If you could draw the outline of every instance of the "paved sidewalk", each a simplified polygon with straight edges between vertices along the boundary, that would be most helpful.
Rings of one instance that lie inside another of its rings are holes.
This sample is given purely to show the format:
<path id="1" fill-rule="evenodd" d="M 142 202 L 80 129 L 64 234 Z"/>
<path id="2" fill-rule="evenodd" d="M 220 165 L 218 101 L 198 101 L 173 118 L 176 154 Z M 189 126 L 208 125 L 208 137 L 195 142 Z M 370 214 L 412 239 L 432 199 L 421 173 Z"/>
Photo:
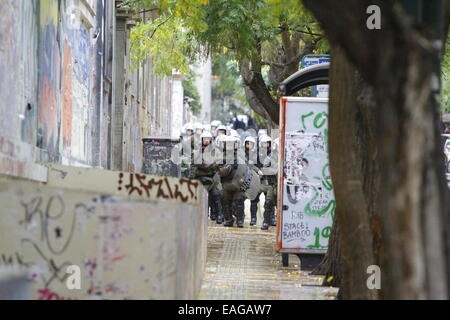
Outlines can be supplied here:
<path id="1" fill-rule="evenodd" d="M 272 300 L 309 299 L 334 299 L 338 289 L 319 286 L 323 277 L 308 275 L 309 271 L 299 271 L 299 259 L 291 254 L 289 268 L 283 268 L 281 264 L 281 257 L 275 248 L 276 232 L 273 226 L 269 232 L 260 230 L 260 225 L 263 217 L 258 217 L 258 227 L 249 227 L 249 213 L 246 209 L 246 223 L 244 229 L 219 227 L 213 222 L 209 223 L 208 255 L 205 275 L 199 299 L 214 300 L 218 299 L 229 300 L 252 299 L 261 300 L 268 299 Z"/>

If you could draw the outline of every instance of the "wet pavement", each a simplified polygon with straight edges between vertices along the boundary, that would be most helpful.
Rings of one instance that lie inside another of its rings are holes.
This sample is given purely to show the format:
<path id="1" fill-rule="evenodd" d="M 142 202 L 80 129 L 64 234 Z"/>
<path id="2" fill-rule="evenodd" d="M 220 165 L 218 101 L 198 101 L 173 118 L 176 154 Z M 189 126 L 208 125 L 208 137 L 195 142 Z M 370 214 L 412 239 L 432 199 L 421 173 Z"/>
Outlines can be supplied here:
<path id="1" fill-rule="evenodd" d="M 249 227 L 250 217 L 247 200 L 246 207 L 246 222 L 244 228 L 227 228 L 210 221 L 209 226 L 208 253 L 206 270 L 199 298 L 201 300 L 278 300 L 335 299 L 338 289 L 320 286 L 324 277 L 309 275 L 310 271 L 300 270 L 299 265 L 299 260 L 295 255 L 290 255 L 289 267 L 284 268 L 281 263 L 281 255 L 276 250 L 276 227 L 271 227 L 269 231 L 259 230 L 262 222 L 262 207 L 258 213 L 258 226 Z"/>

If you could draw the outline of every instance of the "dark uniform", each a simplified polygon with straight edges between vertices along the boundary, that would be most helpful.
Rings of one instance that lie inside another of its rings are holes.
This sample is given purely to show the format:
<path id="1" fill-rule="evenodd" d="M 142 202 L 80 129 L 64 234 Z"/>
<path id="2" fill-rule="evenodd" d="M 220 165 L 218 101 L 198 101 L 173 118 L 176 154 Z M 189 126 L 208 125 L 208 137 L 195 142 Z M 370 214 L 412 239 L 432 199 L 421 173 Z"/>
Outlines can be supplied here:
<path id="1" fill-rule="evenodd" d="M 234 225 L 233 212 L 236 217 L 238 227 L 243 227 L 245 215 L 244 208 L 245 195 L 240 186 L 238 176 L 244 172 L 247 167 L 243 158 L 239 153 L 237 147 L 237 141 L 233 138 L 229 136 L 222 137 L 218 144 L 222 151 L 217 161 L 220 165 L 219 174 L 223 192 L 223 213 L 225 221 L 224 226 L 231 227 Z M 230 147 L 231 144 L 234 147 Z"/>
<path id="2" fill-rule="evenodd" d="M 246 197 L 254 199 L 260 187 L 260 182 L 259 178 L 252 170 L 254 169 L 252 165 L 247 165 L 245 161 L 245 155 L 242 151 L 238 150 L 238 138 L 226 136 L 220 139 L 219 145 L 223 151 L 220 159 L 221 167 L 219 171 L 223 192 L 223 210 L 225 221 L 225 226 L 232 227 L 234 223 L 233 212 L 236 218 L 238 227 L 243 227 L 245 218 L 244 205 Z M 227 149 L 223 148 L 225 144 L 229 147 Z"/>
<path id="3" fill-rule="evenodd" d="M 193 128 L 189 127 L 186 131 L 186 135 L 182 137 L 181 144 L 181 149 L 179 152 L 181 163 L 180 165 L 181 169 L 181 178 L 191 178 L 191 166 L 193 163 L 194 151 L 195 141 L 199 141 L 198 138 L 195 138 L 195 133 Z"/>
<path id="4" fill-rule="evenodd" d="M 265 194 L 264 213 L 264 220 L 261 229 L 266 231 L 269 227 L 269 225 L 276 226 L 275 212 L 275 208 L 277 197 L 277 184 L 278 162 L 277 155 L 273 152 L 271 147 L 272 143 L 271 139 L 268 137 L 262 137 L 261 142 L 269 142 L 269 146 L 266 150 L 260 146 L 259 155 L 260 169 L 263 174 L 261 178 L 261 191 Z"/>
<path id="5" fill-rule="evenodd" d="M 256 139 L 252 137 L 248 137 L 245 141 L 245 159 L 246 163 L 252 167 L 254 171 L 258 174 L 260 173 L 260 169 L 262 165 L 259 160 L 258 153 L 258 145 Z M 251 219 L 250 224 L 251 226 L 256 225 L 257 221 L 258 204 L 260 200 L 260 196 L 261 192 L 259 192 L 255 199 L 251 200 L 250 213 L 251 211 Z M 252 149 L 247 148 L 248 141 L 254 145 Z"/>
<path id="6" fill-rule="evenodd" d="M 220 178 L 218 175 L 219 166 L 215 161 L 217 150 L 213 145 L 211 136 L 207 138 L 212 142 L 207 146 L 203 145 L 203 140 L 204 136 L 202 135 L 201 139 L 202 143 L 202 147 L 200 151 L 194 151 L 194 161 L 191 167 L 191 178 L 199 180 L 208 191 L 208 200 L 210 211 L 210 216 L 211 220 L 216 220 L 217 224 L 223 224 L 223 214 L 221 198 L 222 198 L 221 189 Z"/>

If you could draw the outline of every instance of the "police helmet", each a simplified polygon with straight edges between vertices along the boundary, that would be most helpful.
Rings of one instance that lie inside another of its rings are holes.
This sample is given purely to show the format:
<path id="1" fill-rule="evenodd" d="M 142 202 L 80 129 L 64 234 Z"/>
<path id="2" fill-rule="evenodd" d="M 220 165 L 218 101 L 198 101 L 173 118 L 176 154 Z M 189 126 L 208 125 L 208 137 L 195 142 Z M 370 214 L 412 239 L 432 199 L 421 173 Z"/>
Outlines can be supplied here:
<path id="1" fill-rule="evenodd" d="M 271 137 L 267 135 L 264 135 L 260 137 L 259 142 L 259 146 L 262 147 L 262 144 L 265 143 L 271 143 L 272 141 Z"/>
<path id="2" fill-rule="evenodd" d="M 225 131 L 225 135 L 229 134 L 228 133 L 228 130 L 226 126 L 222 125 L 220 125 L 219 127 L 218 125 L 217 132 L 218 135 L 219 131 Z"/>

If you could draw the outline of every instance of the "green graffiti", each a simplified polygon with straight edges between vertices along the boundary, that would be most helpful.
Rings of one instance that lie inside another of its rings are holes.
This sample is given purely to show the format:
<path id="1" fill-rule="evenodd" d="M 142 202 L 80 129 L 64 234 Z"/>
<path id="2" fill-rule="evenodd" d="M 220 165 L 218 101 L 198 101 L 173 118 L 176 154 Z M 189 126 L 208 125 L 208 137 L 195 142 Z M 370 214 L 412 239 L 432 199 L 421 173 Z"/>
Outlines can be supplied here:
<path id="1" fill-rule="evenodd" d="M 313 122 L 314 126 L 318 129 L 323 127 L 326 123 L 327 122 L 328 114 L 326 112 L 322 112 L 317 114 Z M 318 121 L 321 120 L 320 122 Z"/>
<path id="2" fill-rule="evenodd" d="M 318 249 L 323 247 L 320 244 L 320 230 L 319 228 L 315 228 L 314 232 L 315 242 L 313 245 L 308 245 L 307 247 L 310 249 Z"/>
<path id="3" fill-rule="evenodd" d="M 314 127 L 318 129 L 323 127 L 326 123 L 328 118 L 328 116 L 327 112 L 321 112 L 316 115 L 313 121 L 313 123 Z M 310 112 L 301 116 L 301 121 L 304 129 L 306 130 L 305 119 L 314 115 L 314 112 Z"/>
<path id="4" fill-rule="evenodd" d="M 326 227 L 322 230 L 322 234 L 321 232 L 323 238 L 329 238 L 331 235 L 331 227 Z"/>
<path id="5" fill-rule="evenodd" d="M 334 216 L 334 212 L 336 205 L 335 200 L 331 200 L 326 207 L 320 210 L 314 210 L 311 208 L 312 204 L 318 198 L 319 194 L 316 189 L 317 188 L 313 187 L 315 193 L 313 197 L 306 205 L 304 209 L 304 212 L 308 215 L 321 216 L 328 212 L 331 208 L 331 214 L 333 218 Z"/>
<path id="6" fill-rule="evenodd" d="M 305 119 L 315 114 L 313 113 L 315 112 L 310 112 L 310 113 L 302 115 L 301 118 L 302 123 L 303 127 L 306 130 L 307 129 L 304 121 Z"/>
<path id="7" fill-rule="evenodd" d="M 320 238 L 321 236 L 326 239 L 327 239 L 330 237 L 331 233 L 331 227 L 326 227 L 321 231 L 319 230 L 321 229 L 316 227 L 314 233 L 314 240 L 315 238 L 314 244 L 306 246 L 308 247 L 306 248 L 313 249 L 320 249 L 327 248 L 327 246 L 322 246 L 320 243 Z"/>
<path id="8" fill-rule="evenodd" d="M 330 191 L 334 188 L 333 187 L 331 182 L 327 180 L 327 178 L 325 174 L 326 169 L 329 167 L 329 164 L 327 164 L 323 167 L 322 174 L 323 177 L 322 182 L 323 186 L 329 191 Z"/>

